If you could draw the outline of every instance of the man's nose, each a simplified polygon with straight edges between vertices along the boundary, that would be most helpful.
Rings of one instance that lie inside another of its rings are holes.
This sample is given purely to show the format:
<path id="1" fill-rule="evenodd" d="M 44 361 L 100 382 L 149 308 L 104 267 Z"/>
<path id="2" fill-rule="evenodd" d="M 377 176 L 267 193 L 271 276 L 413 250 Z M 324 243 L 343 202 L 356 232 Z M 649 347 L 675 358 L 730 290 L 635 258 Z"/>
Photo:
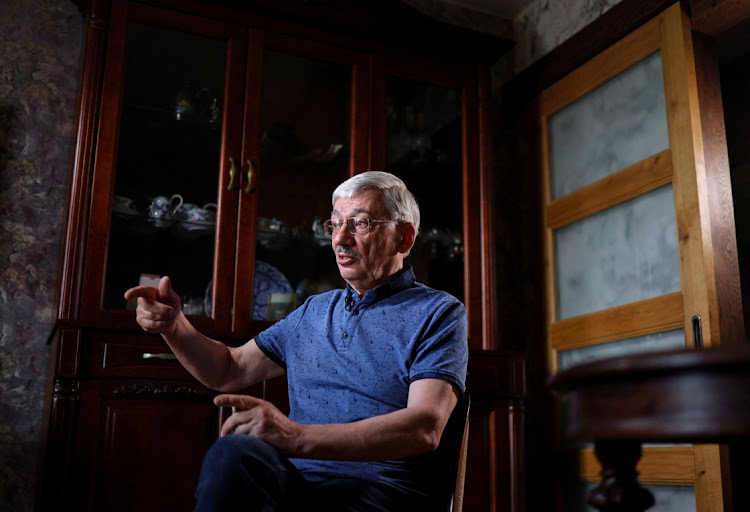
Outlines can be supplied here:
<path id="1" fill-rule="evenodd" d="M 351 243 L 353 236 L 346 224 L 344 224 L 339 230 L 332 235 L 332 244 L 334 248 L 339 245 L 351 245 Z"/>

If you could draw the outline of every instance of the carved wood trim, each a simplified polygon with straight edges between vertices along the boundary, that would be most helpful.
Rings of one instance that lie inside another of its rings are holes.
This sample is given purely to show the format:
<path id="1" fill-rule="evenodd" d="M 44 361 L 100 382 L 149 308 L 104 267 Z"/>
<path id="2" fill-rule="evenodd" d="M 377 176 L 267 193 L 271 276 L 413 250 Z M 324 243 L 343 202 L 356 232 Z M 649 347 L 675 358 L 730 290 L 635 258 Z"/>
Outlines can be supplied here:
<path id="1" fill-rule="evenodd" d="M 46 445 L 44 451 L 44 460 L 43 487 L 45 491 L 41 498 L 40 510 L 66 510 L 65 506 L 72 498 L 72 491 L 67 484 L 66 479 L 60 477 L 60 472 L 71 467 L 73 458 L 72 452 L 75 438 L 79 401 L 79 382 L 74 379 L 54 379 L 53 389 L 47 422 L 44 426 L 46 433 Z"/>
<path id="2" fill-rule="evenodd" d="M 131 396 L 136 396 L 151 395 L 155 397 L 163 397 L 174 398 L 178 397 L 189 398 L 205 398 L 213 396 L 215 393 L 209 390 L 188 385 L 174 384 L 138 383 L 136 384 L 123 384 L 113 390 L 113 394 L 118 395 Z"/>

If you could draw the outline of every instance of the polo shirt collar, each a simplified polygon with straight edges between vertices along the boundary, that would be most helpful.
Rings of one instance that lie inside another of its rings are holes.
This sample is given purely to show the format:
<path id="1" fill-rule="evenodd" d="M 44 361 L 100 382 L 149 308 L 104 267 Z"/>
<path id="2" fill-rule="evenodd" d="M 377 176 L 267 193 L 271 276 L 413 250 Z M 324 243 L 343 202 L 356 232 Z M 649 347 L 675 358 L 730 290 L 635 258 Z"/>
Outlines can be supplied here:
<path id="1" fill-rule="evenodd" d="M 397 293 L 413 285 L 416 280 L 412 266 L 409 264 L 405 264 L 403 269 L 394 276 L 388 281 L 373 289 L 366 291 L 360 302 L 357 292 L 347 283 L 346 287 L 348 295 L 350 292 L 356 304 L 374 302 L 384 299 Z"/>

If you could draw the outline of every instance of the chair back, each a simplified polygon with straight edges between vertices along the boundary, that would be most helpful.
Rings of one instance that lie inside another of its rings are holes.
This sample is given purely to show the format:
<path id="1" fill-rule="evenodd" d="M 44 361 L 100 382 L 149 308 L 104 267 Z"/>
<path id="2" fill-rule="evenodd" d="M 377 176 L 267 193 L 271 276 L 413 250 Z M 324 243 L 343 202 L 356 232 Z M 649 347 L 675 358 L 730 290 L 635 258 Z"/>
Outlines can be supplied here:
<path id="1" fill-rule="evenodd" d="M 463 504 L 466 469 L 468 450 L 469 428 L 470 396 L 467 394 L 465 398 L 466 410 L 462 438 L 458 454 L 458 460 L 456 468 L 456 473 L 455 486 L 452 494 L 449 508 L 450 512 L 461 512 Z"/>

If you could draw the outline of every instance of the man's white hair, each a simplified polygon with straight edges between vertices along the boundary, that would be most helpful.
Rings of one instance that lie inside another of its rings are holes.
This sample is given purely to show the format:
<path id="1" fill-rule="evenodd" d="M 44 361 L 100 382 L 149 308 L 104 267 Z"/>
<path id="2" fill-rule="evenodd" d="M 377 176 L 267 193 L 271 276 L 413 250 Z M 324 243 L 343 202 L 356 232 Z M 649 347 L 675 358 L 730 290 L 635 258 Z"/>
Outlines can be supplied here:
<path id="1" fill-rule="evenodd" d="M 350 178 L 339 185 L 332 194 L 332 205 L 340 198 L 350 198 L 360 191 L 368 189 L 380 190 L 382 199 L 392 218 L 386 220 L 399 220 L 411 223 L 415 229 L 415 238 L 419 231 L 420 219 L 420 213 L 418 204 L 412 193 L 408 190 L 403 181 L 394 175 L 383 171 L 366 171 Z"/>

